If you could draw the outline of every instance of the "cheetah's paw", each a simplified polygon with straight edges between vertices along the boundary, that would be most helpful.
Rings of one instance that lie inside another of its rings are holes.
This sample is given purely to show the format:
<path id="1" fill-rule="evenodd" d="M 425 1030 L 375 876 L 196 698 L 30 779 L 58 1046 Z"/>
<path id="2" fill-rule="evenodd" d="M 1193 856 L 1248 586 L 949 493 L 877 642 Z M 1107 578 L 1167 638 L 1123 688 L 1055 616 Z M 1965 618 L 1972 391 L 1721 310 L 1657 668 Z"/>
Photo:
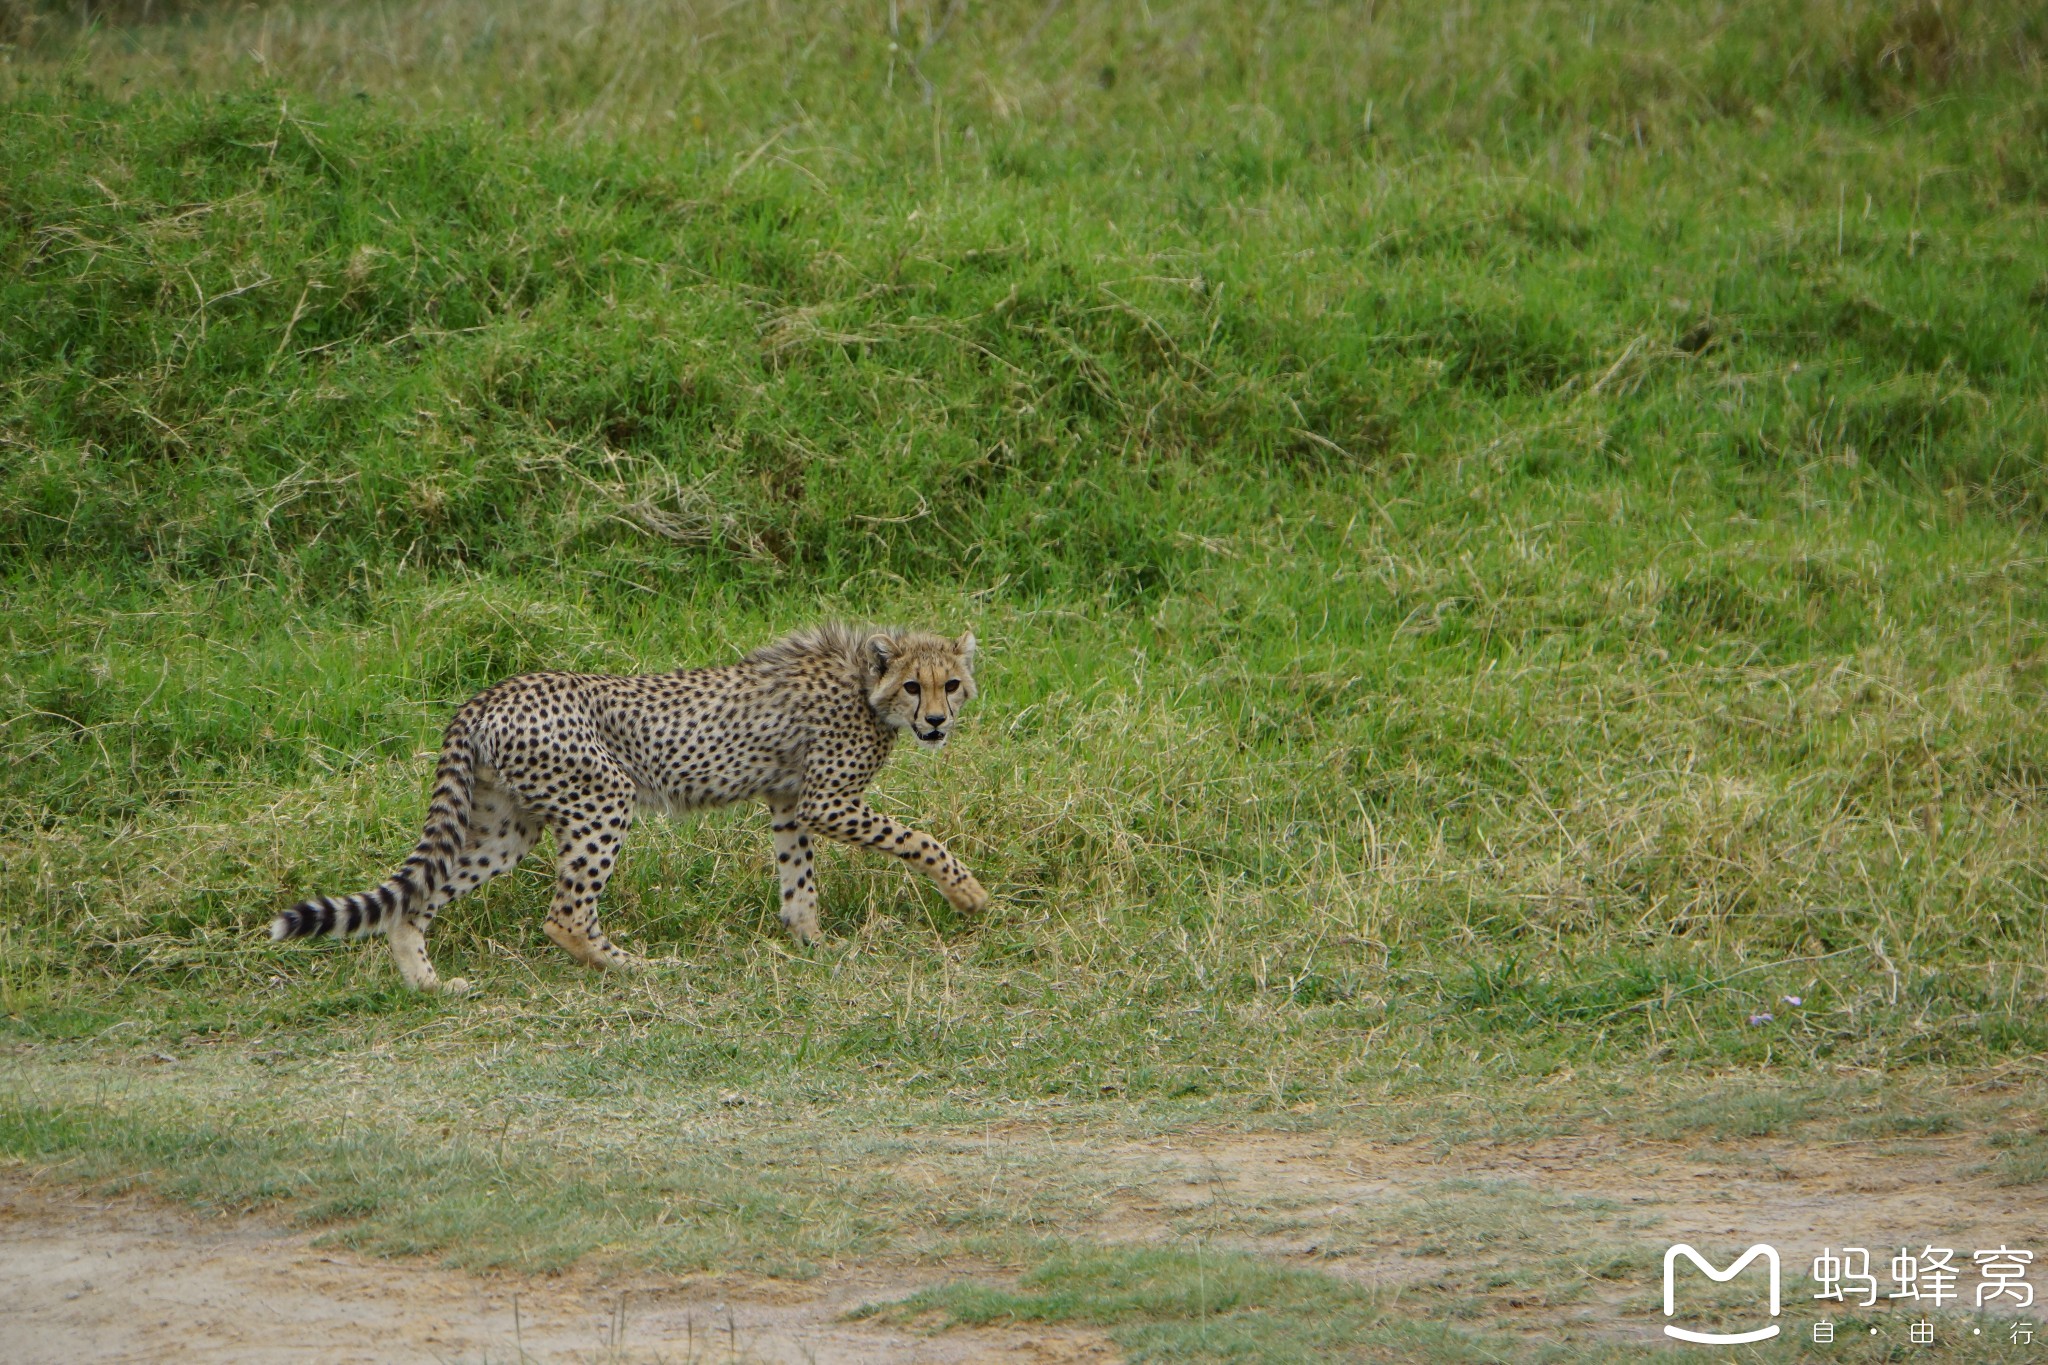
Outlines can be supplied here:
<path id="1" fill-rule="evenodd" d="M 947 899 L 955 909 L 967 914 L 978 914 L 985 910 L 991 899 L 990 893 L 972 874 L 968 874 L 963 882 L 956 886 L 944 888 Z"/>

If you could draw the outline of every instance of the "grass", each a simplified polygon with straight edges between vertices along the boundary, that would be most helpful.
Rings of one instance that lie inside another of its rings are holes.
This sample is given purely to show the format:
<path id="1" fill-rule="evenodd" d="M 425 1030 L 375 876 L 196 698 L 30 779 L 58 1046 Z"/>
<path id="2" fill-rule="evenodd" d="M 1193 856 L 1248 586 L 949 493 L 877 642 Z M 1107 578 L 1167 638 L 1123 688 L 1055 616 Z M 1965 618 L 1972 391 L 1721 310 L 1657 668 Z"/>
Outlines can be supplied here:
<path id="1" fill-rule="evenodd" d="M 113 6 L 83 29 L 72 6 L 0 4 L 0 706 L 0 1029 L 10 1041 L 5 1149 L 106 1174 L 177 1168 L 193 1197 L 316 1210 L 374 1244 L 535 1266 L 623 1245 L 666 1264 L 795 1268 L 1002 1237 L 1024 1261 L 1088 1182 L 1054 1171 L 1006 1196 L 970 1197 L 986 1157 L 934 1204 L 888 1191 L 903 1125 L 959 1135 L 1028 1111 L 1134 1132 L 1187 1123 L 1408 1122 L 1457 1094 L 1511 1095 L 1536 1126 L 1584 1121 L 1649 1086 L 1644 1132 L 1737 1138 L 1793 1131 L 1829 1077 L 1889 1075 L 1897 1090 L 2036 1076 L 2045 1050 L 2044 347 L 2048 26 L 2022 4 L 1304 6 L 606 6 Z M 706 662 L 826 614 L 975 628 L 988 656 L 975 726 L 937 763 L 899 761 L 878 798 L 945 836 L 999 896 L 972 927 L 896 869 L 837 855 L 824 868 L 826 948 L 798 956 L 776 938 L 762 820 L 751 811 L 638 830 L 607 902 L 613 932 L 674 966 L 642 984 L 585 981 L 540 939 L 541 873 L 507 878 L 444 917 L 434 953 L 482 1003 L 406 998 L 379 955 L 258 941 L 277 905 L 370 882 L 410 845 L 440 722 L 474 688 L 532 667 L 653 670 Z M 816 1214 L 794 1184 L 691 1156 L 717 1207 L 677 1204 L 664 1177 L 550 1174 L 566 1130 L 637 1168 L 692 1122 L 770 1132 L 786 1111 L 851 1143 Z M 1140 1347 L 1186 1358 L 1177 1317 L 1095 1286 L 1086 1247 L 1015 1290 L 932 1300 L 934 1311 L 1119 1313 Z M 517 1228 L 491 1217 L 496 1161 L 525 1195 Z M 2031 1148 L 2000 1154 L 1999 1179 L 2038 1180 Z M 1392 1329 L 1346 1297 L 1355 1340 Z M 284 1134 L 322 1133 L 302 1169 Z"/>
<path id="2" fill-rule="evenodd" d="M 1131 1359 L 1299 1359 L 1305 1351 L 1343 1350 L 1387 1315 L 1371 1294 L 1320 1275 L 1280 1269 L 1251 1256 L 1195 1250 L 1091 1250 L 1078 1255 L 1055 1252 L 1025 1276 L 1014 1292 L 965 1281 L 915 1295 L 876 1315 L 915 1321 L 922 1314 L 939 1313 L 951 1324 L 982 1326 L 999 1322 L 1081 1322 L 1122 1328 L 1116 1339 Z M 1289 1318 L 1295 1325 L 1276 1330 L 1276 1321 Z"/>

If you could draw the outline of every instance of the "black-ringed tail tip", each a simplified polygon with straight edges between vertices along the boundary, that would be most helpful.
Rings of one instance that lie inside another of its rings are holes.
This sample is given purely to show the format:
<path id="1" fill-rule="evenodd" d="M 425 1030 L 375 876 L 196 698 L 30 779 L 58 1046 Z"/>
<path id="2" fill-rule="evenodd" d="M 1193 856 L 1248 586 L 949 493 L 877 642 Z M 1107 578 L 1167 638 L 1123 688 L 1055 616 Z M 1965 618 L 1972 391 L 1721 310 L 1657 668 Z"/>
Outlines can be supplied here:
<path id="1" fill-rule="evenodd" d="M 974 637 L 829 625 L 793 634 L 730 665 L 648 676 L 537 673 L 502 681 L 460 707 L 447 728 L 424 829 L 410 857 L 381 885 L 356 895 L 308 898 L 275 917 L 271 939 L 386 934 L 403 980 L 416 989 L 462 994 L 466 980 L 439 980 L 426 951 L 426 934 L 441 907 L 515 866 L 547 830 L 553 833 L 558 864 L 545 929 L 553 942 L 585 965 L 617 971 L 643 970 L 645 962 L 615 945 L 598 924 L 598 902 L 635 818 L 759 799 L 770 809 L 782 923 L 800 945 L 818 938 L 817 839 L 829 839 L 891 854 L 932 880 L 954 906 L 973 913 L 987 906 L 988 892 L 939 840 L 873 809 L 862 795 L 904 731 L 926 750 L 945 744 L 965 703 L 974 698 Z"/>

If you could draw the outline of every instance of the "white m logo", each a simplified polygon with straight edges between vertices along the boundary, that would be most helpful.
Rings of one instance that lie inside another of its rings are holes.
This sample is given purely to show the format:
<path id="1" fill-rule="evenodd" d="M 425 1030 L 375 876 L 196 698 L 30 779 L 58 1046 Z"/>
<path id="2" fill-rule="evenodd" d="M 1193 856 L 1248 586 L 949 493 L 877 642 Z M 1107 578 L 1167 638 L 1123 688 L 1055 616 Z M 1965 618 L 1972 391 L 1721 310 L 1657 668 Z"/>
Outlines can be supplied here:
<path id="1" fill-rule="evenodd" d="M 1674 1269 L 1677 1260 L 1682 1254 L 1711 1280 L 1724 1283 L 1732 1279 L 1754 1260 L 1763 1257 L 1769 1268 L 1769 1315 L 1776 1318 L 1780 1311 L 1780 1263 L 1777 1251 L 1768 1244 L 1754 1244 L 1725 1270 L 1717 1270 L 1690 1244 L 1674 1244 L 1665 1253 L 1663 1275 L 1663 1307 L 1667 1318 L 1675 1314 Z M 1781 1331 L 1777 1324 L 1741 1333 L 1714 1333 L 1696 1332 L 1668 1324 L 1663 1328 L 1666 1335 L 1679 1340 L 1704 1344 L 1738 1344 L 1755 1342 L 1775 1337 Z"/>

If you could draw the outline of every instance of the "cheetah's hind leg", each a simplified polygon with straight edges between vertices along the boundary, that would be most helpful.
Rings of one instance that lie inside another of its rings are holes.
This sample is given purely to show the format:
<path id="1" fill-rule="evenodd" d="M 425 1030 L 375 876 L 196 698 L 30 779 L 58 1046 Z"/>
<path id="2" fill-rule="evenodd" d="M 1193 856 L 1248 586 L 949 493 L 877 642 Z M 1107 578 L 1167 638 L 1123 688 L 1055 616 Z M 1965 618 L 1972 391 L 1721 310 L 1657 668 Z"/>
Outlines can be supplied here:
<path id="1" fill-rule="evenodd" d="M 634 791 L 629 781 L 622 780 L 616 787 L 595 791 L 553 820 L 559 860 L 553 898 L 544 926 L 548 938 L 579 961 L 609 971 L 636 971 L 646 967 L 645 960 L 614 945 L 599 926 L 597 902 L 611 874 L 625 832 L 632 824 Z"/>
<path id="2" fill-rule="evenodd" d="M 391 924 L 388 938 L 405 984 L 415 989 L 461 994 L 470 988 L 464 977 L 440 981 L 427 955 L 425 937 L 437 912 L 445 905 L 515 866 L 530 851 L 540 834 L 541 822 L 521 807 L 510 791 L 486 775 L 480 775 L 475 787 L 467 839 L 446 883 L 437 888 L 419 908 L 407 912 Z"/>

